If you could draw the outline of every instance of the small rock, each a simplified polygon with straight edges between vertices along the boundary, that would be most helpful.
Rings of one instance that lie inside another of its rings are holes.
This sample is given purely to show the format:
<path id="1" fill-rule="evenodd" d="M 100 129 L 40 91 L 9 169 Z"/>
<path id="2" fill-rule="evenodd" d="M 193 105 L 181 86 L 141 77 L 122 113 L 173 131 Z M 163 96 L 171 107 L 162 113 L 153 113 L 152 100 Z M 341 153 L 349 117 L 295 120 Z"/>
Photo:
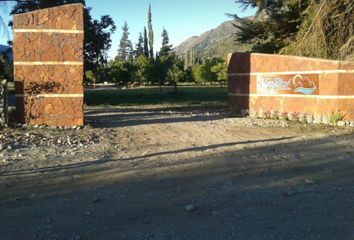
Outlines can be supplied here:
<path id="1" fill-rule="evenodd" d="M 322 116 L 322 123 L 328 125 L 329 123 L 329 118 L 326 116 Z"/>
<path id="2" fill-rule="evenodd" d="M 305 179 L 305 183 L 308 184 L 315 184 L 315 181 L 310 179 Z"/>
<path id="3" fill-rule="evenodd" d="M 337 124 L 337 126 L 342 127 L 343 127 L 347 124 L 346 123 L 345 121 L 338 121 Z"/>
<path id="4" fill-rule="evenodd" d="M 4 144 L 0 143 L 0 151 L 1 151 L 5 150 L 6 146 Z"/>
<path id="5" fill-rule="evenodd" d="M 306 121 L 308 124 L 312 124 L 314 120 L 313 117 L 314 116 L 309 115 L 307 116 L 306 117 Z"/>
<path id="6" fill-rule="evenodd" d="M 38 195 L 36 193 L 32 193 L 29 197 L 32 198 L 34 198 Z"/>
<path id="7" fill-rule="evenodd" d="M 193 212 L 197 209 L 196 208 L 194 205 L 190 204 L 189 204 L 185 206 L 185 211 L 189 212 Z"/>
<path id="8" fill-rule="evenodd" d="M 93 214 L 89 211 L 88 211 L 86 212 L 85 213 L 86 216 L 91 216 Z"/>
<path id="9" fill-rule="evenodd" d="M 12 150 L 14 148 L 10 145 L 8 145 L 7 148 L 7 150 Z"/>
<path id="10" fill-rule="evenodd" d="M 284 196 L 288 197 L 292 197 L 296 195 L 297 193 L 297 191 L 293 190 L 286 190 L 288 191 L 284 192 Z"/>

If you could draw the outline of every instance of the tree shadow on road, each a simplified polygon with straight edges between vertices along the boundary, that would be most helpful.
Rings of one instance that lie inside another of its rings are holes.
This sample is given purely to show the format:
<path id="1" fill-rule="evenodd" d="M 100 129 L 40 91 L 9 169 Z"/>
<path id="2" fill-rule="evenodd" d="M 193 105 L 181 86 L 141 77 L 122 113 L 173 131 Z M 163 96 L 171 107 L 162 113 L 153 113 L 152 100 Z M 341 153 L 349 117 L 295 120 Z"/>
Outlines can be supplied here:
<path id="1" fill-rule="evenodd" d="M 0 200 L 0 206 L 3 230 L 0 234 L 4 239 L 17 235 L 21 237 L 21 231 L 12 231 L 13 226 L 20 226 L 28 236 L 37 235 L 39 226 L 45 222 L 48 214 L 56 227 L 50 231 L 65 239 L 69 239 L 72 232 L 89 236 L 88 239 L 148 239 L 152 238 L 169 239 L 172 235 L 176 239 L 299 239 L 349 239 L 354 233 L 352 228 L 354 207 L 351 201 L 354 196 L 353 186 L 354 178 L 353 171 L 354 167 L 353 134 L 340 136 L 332 136 L 304 141 L 299 139 L 268 139 L 268 143 L 247 142 L 230 143 L 155 153 L 126 159 L 104 158 L 91 162 L 84 162 L 37 170 L 42 171 L 42 175 L 27 175 L 36 169 L 16 173 L 12 177 L 10 172 L 2 174 L 0 178 L 2 188 Z M 221 152 L 214 152 L 191 158 L 182 157 L 185 151 L 202 151 L 218 148 L 226 148 Z M 187 204 L 193 204 L 196 208 L 195 212 L 186 212 L 183 207 Z M 234 145 L 248 144 L 253 143 L 252 147 L 233 149 Z M 28 197 L 33 193 L 37 194 L 35 198 Z M 177 155 L 181 155 L 179 159 L 172 159 Z"/>
<path id="2" fill-rule="evenodd" d="M 160 124 L 184 122 L 207 121 L 220 120 L 228 117 L 226 110 L 222 108 L 218 109 L 208 108 L 200 106 L 187 107 L 179 106 L 181 107 L 142 108 L 144 109 L 128 108 L 107 108 L 88 110 L 85 113 L 85 123 L 96 128 L 106 128 L 121 127 L 154 124 Z M 178 113 L 179 117 L 175 117 Z"/>

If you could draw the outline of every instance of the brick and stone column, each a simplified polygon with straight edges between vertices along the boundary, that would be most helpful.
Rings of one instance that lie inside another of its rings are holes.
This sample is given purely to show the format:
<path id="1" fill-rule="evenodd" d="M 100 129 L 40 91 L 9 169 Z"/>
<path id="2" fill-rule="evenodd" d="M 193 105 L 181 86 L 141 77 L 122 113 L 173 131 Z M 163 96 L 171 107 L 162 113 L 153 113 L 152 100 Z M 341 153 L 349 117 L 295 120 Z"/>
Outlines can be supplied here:
<path id="1" fill-rule="evenodd" d="M 84 37 L 83 8 L 83 4 L 70 4 L 57 7 L 39 10 L 22 14 L 16 14 L 13 19 L 14 43 L 13 47 L 14 59 L 14 74 L 16 94 L 16 117 L 18 122 L 30 125 L 67 126 L 83 125 L 83 43 Z"/>
<path id="2" fill-rule="evenodd" d="M 239 111 L 262 112 L 294 113 L 312 115 L 316 118 L 321 119 L 326 119 L 333 113 L 340 112 L 349 120 L 354 120 L 354 62 L 336 61 L 302 57 L 292 56 L 249 53 L 234 53 L 229 55 L 228 68 L 229 78 L 229 87 L 228 96 L 230 108 Z"/>

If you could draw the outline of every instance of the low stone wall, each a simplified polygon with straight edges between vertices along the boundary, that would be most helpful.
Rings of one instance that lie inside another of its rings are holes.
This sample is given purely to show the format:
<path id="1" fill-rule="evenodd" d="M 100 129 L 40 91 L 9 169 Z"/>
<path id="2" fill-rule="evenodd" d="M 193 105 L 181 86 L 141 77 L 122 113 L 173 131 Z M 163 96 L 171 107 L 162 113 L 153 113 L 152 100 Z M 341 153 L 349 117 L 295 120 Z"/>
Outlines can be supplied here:
<path id="1" fill-rule="evenodd" d="M 16 14 L 13 19 L 14 27 L 14 44 L 13 48 L 14 58 L 14 74 L 16 94 L 16 118 L 18 122 L 29 125 L 68 126 L 83 125 L 83 42 L 84 38 L 83 23 L 83 5 L 79 4 L 70 4 L 57 7 L 49 8 L 22 14 Z"/>
<path id="2" fill-rule="evenodd" d="M 8 123 L 9 116 L 8 115 L 8 98 L 7 100 L 8 93 L 7 84 L 6 80 L 0 80 L 0 127 L 7 127 Z"/>
<path id="3" fill-rule="evenodd" d="M 331 115 L 339 113 L 348 120 L 354 120 L 354 63 L 292 56 L 262 54 L 234 53 L 228 55 L 228 65 L 229 81 L 228 100 L 230 109 L 242 112 L 247 112 L 253 115 L 290 115 L 311 118 L 316 122 L 322 122 L 326 123 Z"/>

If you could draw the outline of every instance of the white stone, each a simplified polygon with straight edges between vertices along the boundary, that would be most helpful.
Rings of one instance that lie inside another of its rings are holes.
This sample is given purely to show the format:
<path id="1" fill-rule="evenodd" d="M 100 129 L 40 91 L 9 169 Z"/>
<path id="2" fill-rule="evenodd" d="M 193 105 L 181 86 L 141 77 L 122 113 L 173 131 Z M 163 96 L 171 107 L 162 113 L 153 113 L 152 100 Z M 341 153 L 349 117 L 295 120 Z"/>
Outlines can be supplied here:
<path id="1" fill-rule="evenodd" d="M 337 126 L 342 127 L 343 127 L 347 124 L 346 123 L 345 121 L 338 121 L 337 124 Z"/>
<path id="2" fill-rule="evenodd" d="M 189 204 L 185 206 L 185 210 L 188 212 L 192 212 L 196 210 L 195 206 L 191 204 Z"/>

